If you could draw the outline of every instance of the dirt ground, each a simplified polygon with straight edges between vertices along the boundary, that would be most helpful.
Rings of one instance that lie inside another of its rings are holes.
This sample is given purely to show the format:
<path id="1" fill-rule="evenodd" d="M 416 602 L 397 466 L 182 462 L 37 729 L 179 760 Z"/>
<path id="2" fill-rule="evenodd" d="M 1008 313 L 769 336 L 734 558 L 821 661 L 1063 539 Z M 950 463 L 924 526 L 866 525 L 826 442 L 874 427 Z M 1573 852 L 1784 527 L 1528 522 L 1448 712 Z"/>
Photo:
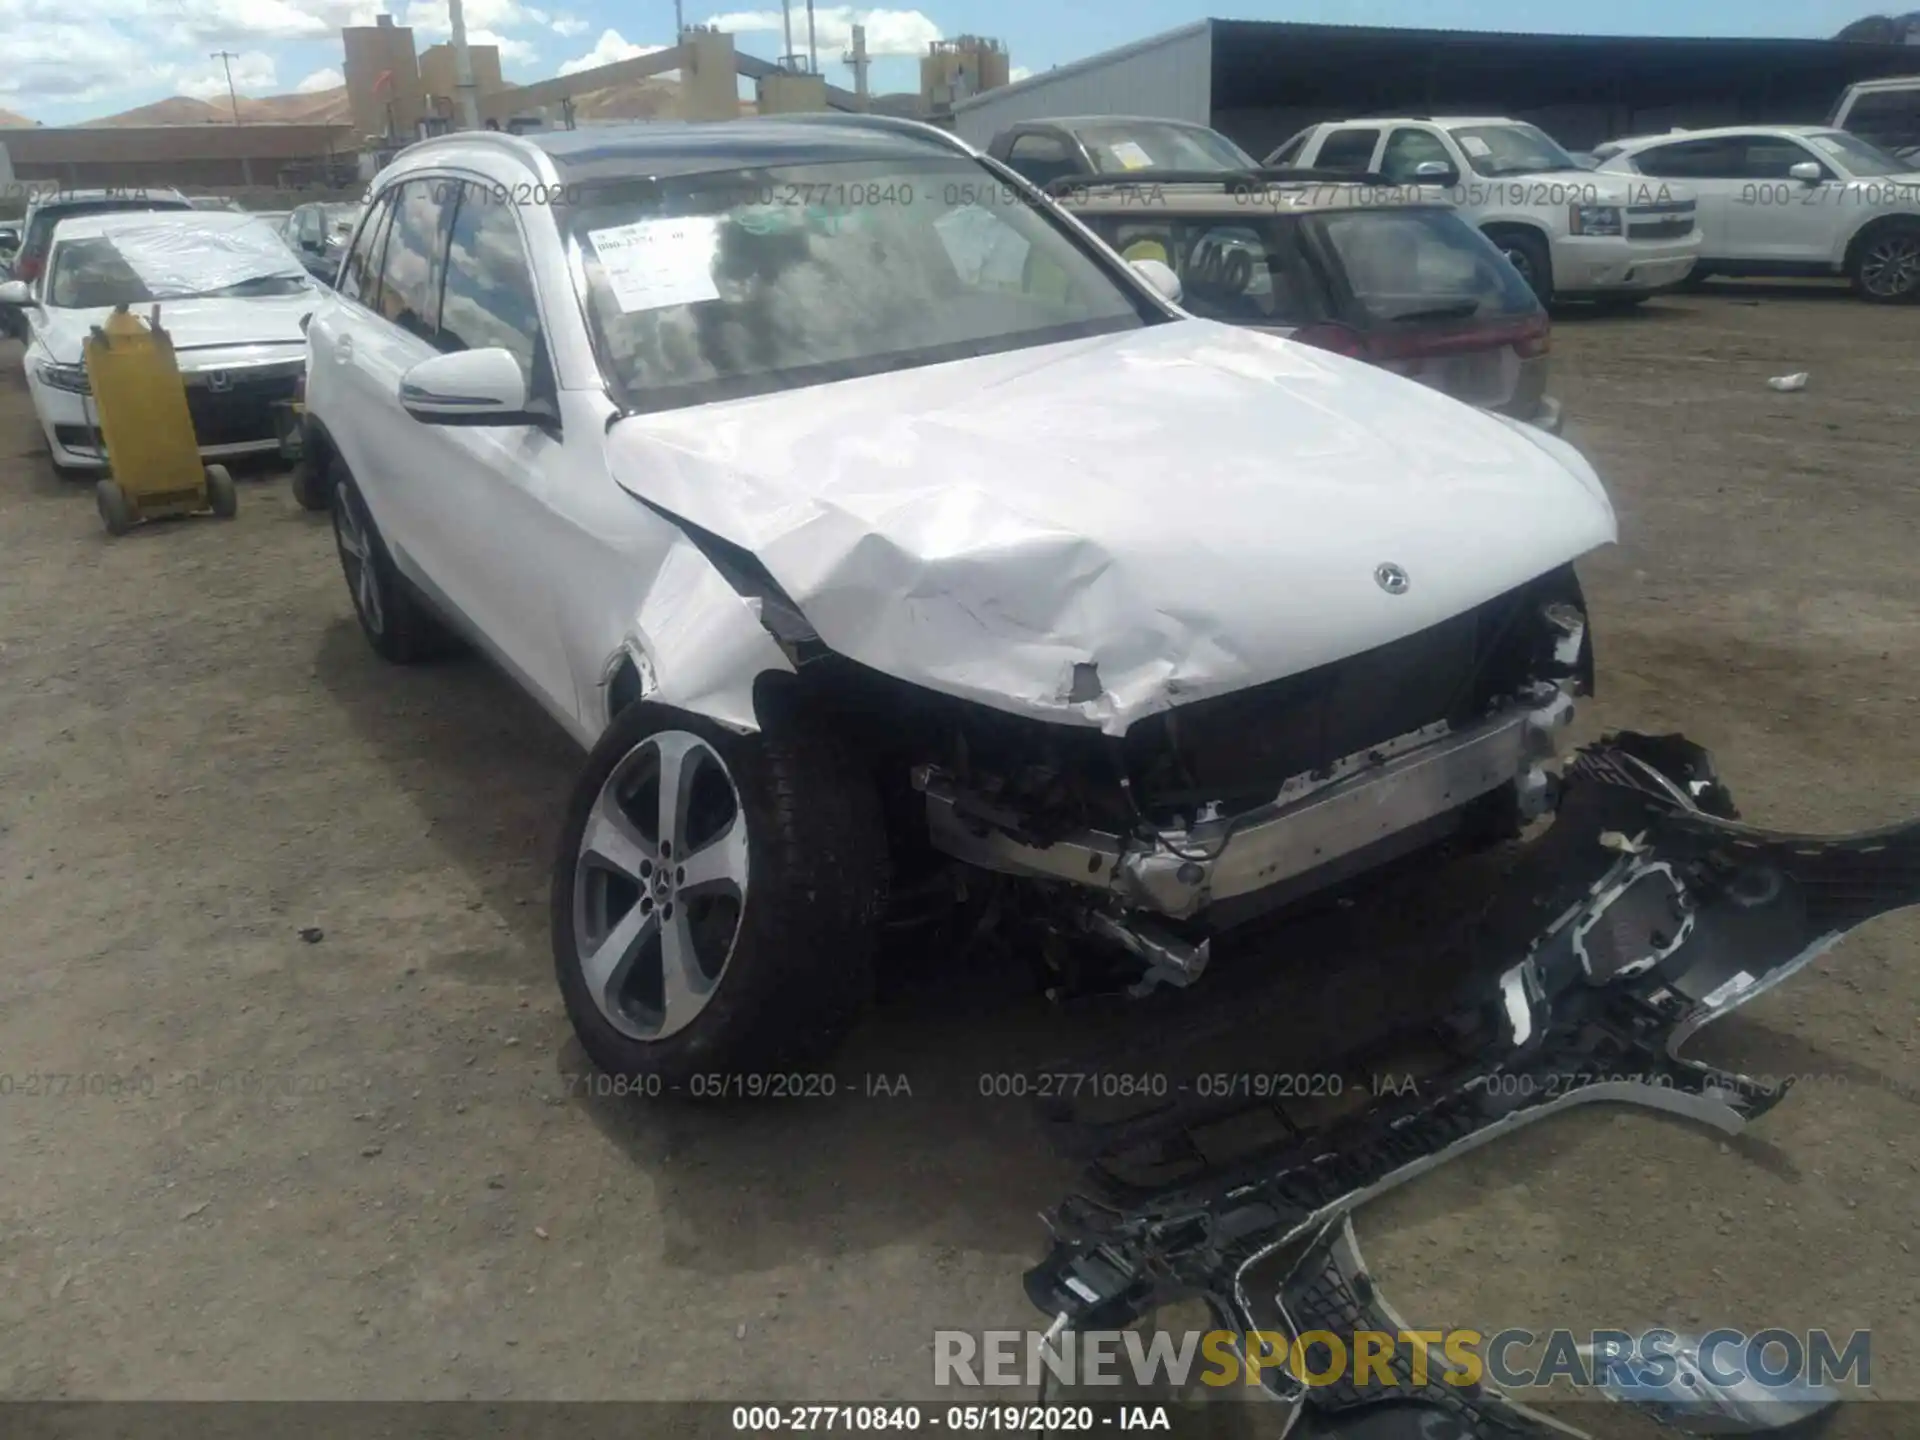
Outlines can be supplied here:
<path id="1" fill-rule="evenodd" d="M 914 988 L 876 1010 L 844 1056 L 840 1096 L 719 1112 L 592 1095 L 551 981 L 545 898 L 553 834 L 578 756 L 533 706 L 475 661 L 402 672 L 375 659 L 356 630 L 324 520 L 300 511 L 272 470 L 241 478 L 241 514 L 106 538 L 87 489 L 49 472 L 11 344 L 0 366 L 0 1073 L 0 1398 L 898 1398 L 931 1395 L 931 1332 L 1033 1324 L 1017 1279 L 1044 1239 L 1035 1215 L 1070 1183 L 1018 1102 L 980 1099 L 977 1075 L 1043 1056 L 1067 1024 L 1005 976 Z M 1750 819 L 1805 830 L 1865 828 L 1920 809 L 1920 593 L 1914 582 L 1920 314 L 1867 307 L 1823 287 L 1760 287 L 1660 300 L 1635 314 L 1557 324 L 1554 388 L 1621 509 L 1622 544 L 1582 566 L 1597 629 L 1601 690 L 1582 727 L 1683 728 L 1713 749 Z M 1872 1327 L 1876 1391 L 1919 1400 L 1920 916 L 1876 922 L 1702 1040 L 1702 1056 L 1759 1074 L 1815 1077 L 1734 1143 L 1641 1113 L 1574 1112 L 1440 1171 L 1362 1212 L 1361 1241 L 1402 1313 L 1428 1325 Z M 1911 1433 L 1904 1407 L 1861 1407 L 1843 1434 Z M 860 1095 L 867 1074 L 907 1078 L 912 1095 Z M 1804 369 L 1805 393 L 1776 394 L 1765 379 Z"/>

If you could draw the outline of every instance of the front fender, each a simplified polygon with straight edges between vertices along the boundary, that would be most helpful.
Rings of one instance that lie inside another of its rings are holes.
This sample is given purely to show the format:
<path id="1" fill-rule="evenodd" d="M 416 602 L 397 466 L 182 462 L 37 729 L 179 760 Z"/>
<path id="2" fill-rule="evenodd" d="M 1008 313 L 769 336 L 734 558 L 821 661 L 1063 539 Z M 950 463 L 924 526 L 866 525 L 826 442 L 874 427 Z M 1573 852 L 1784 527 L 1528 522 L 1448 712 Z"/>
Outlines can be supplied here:
<path id="1" fill-rule="evenodd" d="M 628 700 L 645 700 L 702 715 L 741 734 L 759 730 L 753 694 L 758 677 L 769 671 L 793 673 L 791 661 L 762 622 L 756 602 L 741 595 L 693 542 L 681 536 L 671 545 L 619 644 L 604 666 L 592 714 L 600 731 Z M 630 664 L 635 682 L 631 693 L 622 693 L 622 670 Z"/>

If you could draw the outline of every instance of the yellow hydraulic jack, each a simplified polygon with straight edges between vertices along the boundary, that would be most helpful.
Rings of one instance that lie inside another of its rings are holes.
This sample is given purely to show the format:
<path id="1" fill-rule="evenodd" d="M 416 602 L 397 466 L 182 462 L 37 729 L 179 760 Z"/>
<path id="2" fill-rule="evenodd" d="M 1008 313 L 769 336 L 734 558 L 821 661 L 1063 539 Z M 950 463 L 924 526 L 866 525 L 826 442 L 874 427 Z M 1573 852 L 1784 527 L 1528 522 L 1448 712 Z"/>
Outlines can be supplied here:
<path id="1" fill-rule="evenodd" d="M 237 514 L 237 497 L 233 480 L 224 465 L 203 466 L 171 339 L 159 324 L 160 306 L 153 307 L 150 322 L 144 322 L 121 305 L 87 337 L 82 354 L 110 475 L 96 483 L 97 508 L 108 531 L 118 537 L 146 520 L 208 511 L 225 519 Z"/>

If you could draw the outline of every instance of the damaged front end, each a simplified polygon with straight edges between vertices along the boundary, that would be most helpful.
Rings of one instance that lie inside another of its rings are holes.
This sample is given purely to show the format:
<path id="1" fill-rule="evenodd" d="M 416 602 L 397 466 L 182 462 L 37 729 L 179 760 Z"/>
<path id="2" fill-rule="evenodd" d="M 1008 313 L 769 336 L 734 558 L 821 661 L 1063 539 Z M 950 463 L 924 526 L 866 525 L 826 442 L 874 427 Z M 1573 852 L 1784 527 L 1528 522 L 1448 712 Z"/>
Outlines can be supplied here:
<path id="1" fill-rule="evenodd" d="M 1207 965 L 1212 935 L 1463 831 L 1503 839 L 1553 808 L 1555 780 L 1548 768 L 1577 696 L 1591 691 L 1592 655 L 1578 584 L 1570 565 L 1431 628 L 1315 670 L 1150 716 L 1119 737 L 1070 732 L 1081 753 L 1067 760 L 1043 760 L 1039 747 L 1002 759 L 970 749 L 961 765 L 918 762 L 909 767 L 932 847 L 948 858 L 1052 888 L 1059 902 L 1052 912 L 1066 927 L 1129 951 L 1144 969 L 1136 994 L 1158 985 L 1189 986 Z"/>
<path id="2" fill-rule="evenodd" d="M 1067 1101 L 1045 1106 L 1065 1148 L 1093 1159 L 1086 1188 L 1050 1213 L 1052 1252 L 1026 1275 L 1027 1294 L 1058 1330 L 1117 1330 L 1170 1305 L 1201 1300 L 1222 1330 L 1275 1334 L 1283 1347 L 1308 1332 L 1404 1331 L 1359 1258 L 1349 1218 L 1365 1202 L 1479 1145 L 1569 1107 L 1610 1100 L 1666 1111 L 1732 1134 L 1783 1098 L 1780 1088 L 1680 1057 L 1695 1032 L 1780 983 L 1864 921 L 1920 902 L 1920 822 L 1832 839 L 1773 833 L 1740 822 L 1704 751 L 1678 738 L 1621 734 L 1578 753 L 1569 764 L 1556 822 L 1459 947 L 1467 985 L 1437 1034 L 1449 1058 L 1419 1083 L 1315 1128 L 1289 1120 L 1284 1103 L 1264 1096 L 1178 1097 L 1126 1118 L 1090 1120 Z M 1397 1357 L 1391 1383 L 1307 1385 L 1281 1366 L 1261 1370 L 1265 1397 L 1286 1408 L 1278 1433 L 1365 1435 L 1385 1409 L 1421 1411 L 1401 1433 L 1453 1437 L 1570 1433 L 1484 1384 L 1462 1384 L 1437 1360 L 1421 1385 Z M 1272 1137 L 1227 1159 L 1214 1158 L 1193 1138 L 1202 1128 L 1261 1110 L 1276 1120 Z"/>

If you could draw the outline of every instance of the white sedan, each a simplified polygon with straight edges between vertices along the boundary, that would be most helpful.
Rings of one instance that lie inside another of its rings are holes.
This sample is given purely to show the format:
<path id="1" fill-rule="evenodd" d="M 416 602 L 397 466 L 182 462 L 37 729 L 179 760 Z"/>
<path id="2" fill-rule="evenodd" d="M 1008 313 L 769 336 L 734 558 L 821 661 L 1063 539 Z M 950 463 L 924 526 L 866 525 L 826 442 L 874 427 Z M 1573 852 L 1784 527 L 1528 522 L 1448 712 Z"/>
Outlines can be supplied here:
<path id="1" fill-rule="evenodd" d="M 237 212 L 184 211 L 76 216 L 56 229 L 44 276 L 29 286 L 17 281 L 0 286 L 0 302 L 22 311 L 29 331 L 25 367 L 33 402 L 56 469 L 83 473 L 104 468 L 82 350 L 87 334 L 123 303 L 145 318 L 155 304 L 175 347 L 202 456 L 213 459 L 278 449 L 275 402 L 293 398 L 306 368 L 302 320 L 325 295 L 269 223 Z"/>

